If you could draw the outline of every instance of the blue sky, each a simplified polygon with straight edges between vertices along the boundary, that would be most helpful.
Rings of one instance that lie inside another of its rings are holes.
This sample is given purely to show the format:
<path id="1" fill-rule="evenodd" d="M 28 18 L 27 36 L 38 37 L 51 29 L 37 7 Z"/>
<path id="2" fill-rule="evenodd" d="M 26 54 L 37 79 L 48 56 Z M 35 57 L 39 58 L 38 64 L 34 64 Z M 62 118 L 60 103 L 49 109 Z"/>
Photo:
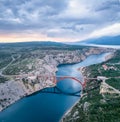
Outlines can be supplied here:
<path id="1" fill-rule="evenodd" d="M 94 38 L 104 36 L 110 36 L 119 35 L 120 33 L 120 1 L 118 0 L 0 0 L 0 41 L 2 42 L 15 41 L 42 41 L 46 40 L 66 42 L 69 41 L 78 41 L 90 38 Z"/>

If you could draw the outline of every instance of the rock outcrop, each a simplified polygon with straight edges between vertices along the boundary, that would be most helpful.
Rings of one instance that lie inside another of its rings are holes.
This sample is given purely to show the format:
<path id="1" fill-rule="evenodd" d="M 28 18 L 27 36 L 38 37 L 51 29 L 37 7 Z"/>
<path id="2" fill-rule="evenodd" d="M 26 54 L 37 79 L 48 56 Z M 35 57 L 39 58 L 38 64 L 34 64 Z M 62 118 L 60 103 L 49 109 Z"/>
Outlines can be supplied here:
<path id="1" fill-rule="evenodd" d="M 60 64 L 76 63 L 81 61 L 85 59 L 87 57 L 92 54 L 98 54 L 111 51 L 110 49 L 96 48 L 87 48 L 87 49 L 71 51 L 65 50 L 65 51 L 63 50 L 59 51 L 54 54 L 53 54 L 51 50 L 51 54 L 47 54 L 41 59 L 40 59 L 36 57 L 34 61 L 34 70 L 30 71 L 29 73 L 25 74 L 21 72 L 20 73 L 19 75 L 9 75 L 11 76 L 6 75 L 4 76 L 12 78 L 12 80 L 8 81 L 7 81 L 4 83 L 0 83 L 0 111 L 4 109 L 11 104 L 23 97 L 27 95 L 29 95 L 44 88 L 53 86 L 55 85 L 51 76 L 55 76 L 55 74 L 57 70 L 57 66 Z M 32 65 L 31 64 L 27 64 L 28 68 L 31 69 L 32 67 Z M 47 76 L 49 77 L 45 78 L 47 77 L 42 77 L 42 75 Z"/>

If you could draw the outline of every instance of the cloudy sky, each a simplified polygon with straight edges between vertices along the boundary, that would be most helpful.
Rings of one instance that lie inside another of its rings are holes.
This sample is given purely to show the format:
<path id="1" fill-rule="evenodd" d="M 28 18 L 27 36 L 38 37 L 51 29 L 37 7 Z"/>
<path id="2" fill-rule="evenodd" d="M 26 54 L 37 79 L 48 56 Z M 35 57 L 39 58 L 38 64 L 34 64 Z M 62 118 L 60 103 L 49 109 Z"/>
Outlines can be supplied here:
<path id="1" fill-rule="evenodd" d="M 119 35 L 120 33 L 120 1 L 118 0 L 0 0 L 0 42 L 21 41 L 59 41 L 63 42 L 78 41 L 90 38 L 94 38 L 104 36 L 110 36 Z"/>

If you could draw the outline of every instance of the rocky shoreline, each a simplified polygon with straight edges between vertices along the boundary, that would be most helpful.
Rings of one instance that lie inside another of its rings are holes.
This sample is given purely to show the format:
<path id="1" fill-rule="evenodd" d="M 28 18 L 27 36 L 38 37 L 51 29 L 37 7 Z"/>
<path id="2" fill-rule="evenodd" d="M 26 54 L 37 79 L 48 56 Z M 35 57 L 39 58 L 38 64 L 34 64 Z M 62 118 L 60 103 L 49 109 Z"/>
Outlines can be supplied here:
<path id="1" fill-rule="evenodd" d="M 30 80 L 27 77 L 27 80 L 23 82 L 23 80 L 19 79 L 11 80 L 4 83 L 0 83 L 0 111 L 4 110 L 6 108 L 10 105 L 14 103 L 20 99 L 24 97 L 34 93 L 44 88 L 49 87 L 55 86 L 55 85 L 51 79 L 40 78 L 36 80 L 37 76 L 35 79 Z M 38 70 L 34 71 L 34 74 L 40 70 L 39 68 L 45 67 L 44 70 L 45 74 L 50 75 L 55 75 L 55 73 L 57 70 L 57 66 L 60 64 L 76 63 L 80 62 L 86 58 L 90 55 L 94 54 L 98 54 L 111 51 L 109 50 L 111 49 L 95 48 L 90 48 L 89 50 L 85 50 L 81 53 L 76 51 L 69 52 L 69 51 L 64 54 L 65 53 L 60 53 L 57 55 L 46 55 L 44 59 L 42 64 L 38 62 L 37 62 L 40 66 L 36 68 Z M 28 81 L 29 80 L 29 82 L 25 82 Z M 50 71 L 47 70 L 49 69 Z"/>
<path id="2" fill-rule="evenodd" d="M 79 101 L 80 100 L 76 101 L 72 107 L 67 111 L 66 112 L 63 116 L 61 120 L 59 121 L 61 122 L 65 122 L 63 120 L 71 111 L 78 103 Z"/>
<path id="3" fill-rule="evenodd" d="M 68 116 L 69 116 L 71 112 L 75 107 L 75 106 L 79 104 L 82 98 L 83 96 L 84 98 L 85 93 L 84 93 L 82 94 L 81 95 L 81 96 L 79 100 L 65 113 L 61 119 L 60 122 L 66 122 L 67 115 Z M 87 70 L 87 67 L 82 67 L 78 68 L 78 69 L 82 75 L 82 76 L 87 77 L 85 70 Z M 108 53 L 105 57 L 105 61 L 109 60 L 110 59 L 114 56 L 114 53 Z"/>

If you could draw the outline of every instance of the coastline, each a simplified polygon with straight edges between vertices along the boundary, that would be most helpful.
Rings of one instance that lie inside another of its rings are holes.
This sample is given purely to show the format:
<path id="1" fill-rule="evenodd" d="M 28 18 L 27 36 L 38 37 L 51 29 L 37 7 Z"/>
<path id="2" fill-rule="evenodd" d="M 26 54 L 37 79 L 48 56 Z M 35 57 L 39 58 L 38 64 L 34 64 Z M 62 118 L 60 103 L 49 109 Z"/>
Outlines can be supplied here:
<path id="1" fill-rule="evenodd" d="M 38 90 L 37 91 L 33 91 L 33 92 L 27 93 L 27 92 L 24 95 L 11 102 L 10 104 L 1 109 L 0 109 L 0 112 L 4 110 L 7 108 L 11 105 L 17 102 L 18 100 L 21 100 L 22 98 L 24 98 L 24 97 L 30 97 L 31 95 L 34 95 L 38 93 L 42 90 L 48 87 L 52 87 L 55 86 L 56 84 L 53 85 L 53 86 L 48 86 Z M 65 63 L 63 62 L 57 65 L 56 68 L 58 68 L 59 66 L 61 66 L 61 65 L 69 65 L 69 64 L 71 65 L 72 64 L 72 65 L 80 62 L 83 61 L 83 60 L 81 60 L 77 62 L 77 61 L 74 61 L 69 63 L 67 62 Z M 78 103 L 78 101 L 73 105 L 71 109 Z M 89 54 L 89 55 L 85 56 L 85 59 L 84 60 L 87 58 L 88 56 L 92 55 L 92 54 Z M 67 115 L 67 113 L 69 113 L 69 112 L 66 112 L 66 114 L 64 116 L 66 116 Z M 83 74 L 82 70 L 80 72 L 81 72 L 81 74 Z M 101 54 L 101 52 L 99 54 Z M 70 110 L 67 110 L 70 111 Z M 94 55 L 94 54 L 93 54 Z M 74 62 L 75 62 L 75 63 Z M 56 71 L 57 72 L 57 71 Z"/>
<path id="2" fill-rule="evenodd" d="M 32 92 L 28 94 L 28 93 L 25 94 L 20 98 L 14 101 L 7 106 L 1 109 L 0 108 L 0 112 L 4 111 L 6 109 L 17 102 L 18 101 L 26 97 L 29 97 L 37 94 L 42 90 L 46 88 L 51 88 L 57 85 L 55 84 L 52 85 L 54 86 L 47 86 L 43 88 L 36 91 Z M 67 65 L 72 65 L 82 62 L 83 60 L 77 62 L 76 61 L 74 62 L 67 63 L 69 62 L 65 63 L 63 63 L 57 64 L 56 69 L 57 69 L 55 73 L 56 74 L 58 70 L 59 65 L 60 66 Z M 77 103 L 77 101 L 75 105 L 73 105 L 74 107 Z M 84 59 L 85 60 L 88 56 Z M 91 55 L 91 54 L 90 53 L 90 55 Z"/>
<path id="3" fill-rule="evenodd" d="M 81 99 L 84 95 L 83 91 L 82 93 L 79 100 L 75 102 L 75 104 L 63 115 L 59 122 L 64 122 L 64 120 L 66 117 L 72 110 L 80 101 Z M 88 67 L 79 67 L 78 70 L 81 74 L 83 78 L 84 75 L 86 78 L 85 69 Z M 114 56 L 114 53 L 108 53 L 105 57 L 105 61 L 104 62 L 110 59 Z"/>
<path id="4" fill-rule="evenodd" d="M 46 87 L 34 92 L 30 94 L 27 94 L 23 96 L 17 100 L 12 103 L 1 110 L 0 111 L 1 112 L 8 108 L 12 105 L 16 103 L 18 101 L 24 99 L 24 98 L 33 96 L 37 94 L 40 94 L 38 93 L 42 91 L 41 90 L 48 88 L 51 88 L 55 86 L 56 85 L 50 87 L 48 86 Z"/>
<path id="5" fill-rule="evenodd" d="M 74 108 L 79 102 L 81 98 L 81 96 L 79 100 L 75 102 L 73 106 L 71 106 L 71 108 L 68 111 L 65 112 L 65 114 L 62 117 L 59 122 L 63 122 L 63 119 L 71 112 L 72 109 Z M 82 96 L 82 95 L 81 95 Z"/>
<path id="6" fill-rule="evenodd" d="M 49 85 L 41 89 L 37 90 L 37 91 L 32 92 L 28 94 L 28 93 L 24 94 L 22 97 L 17 99 L 17 100 L 14 101 L 7 106 L 4 107 L 4 108 L 0 109 L 0 112 L 4 111 L 6 109 L 9 108 L 12 105 L 15 104 L 18 101 L 26 97 L 29 97 L 40 93 L 39 92 L 41 92 L 41 90 L 46 89 L 46 88 L 51 88 L 56 86 L 56 84 L 53 84 L 52 86 L 49 86 Z M 55 75 L 57 72 L 58 71 L 58 67 L 63 65 L 72 65 L 80 62 L 75 62 L 75 63 L 73 62 L 72 63 L 61 63 L 61 64 L 59 64 L 56 66 L 57 71 L 55 72 Z M 81 61 L 80 61 L 81 62 Z"/>
<path id="7" fill-rule="evenodd" d="M 63 119 L 66 118 L 66 117 L 72 110 L 79 102 L 83 96 L 83 91 L 78 101 L 75 102 L 73 106 L 69 109 L 68 108 L 68 112 L 67 110 L 64 115 L 62 117 L 59 122 L 64 122 Z M 87 67 L 80 67 L 79 70 L 80 68 L 79 72 L 81 73 L 82 77 L 85 76 L 84 71 L 83 69 Z"/>

